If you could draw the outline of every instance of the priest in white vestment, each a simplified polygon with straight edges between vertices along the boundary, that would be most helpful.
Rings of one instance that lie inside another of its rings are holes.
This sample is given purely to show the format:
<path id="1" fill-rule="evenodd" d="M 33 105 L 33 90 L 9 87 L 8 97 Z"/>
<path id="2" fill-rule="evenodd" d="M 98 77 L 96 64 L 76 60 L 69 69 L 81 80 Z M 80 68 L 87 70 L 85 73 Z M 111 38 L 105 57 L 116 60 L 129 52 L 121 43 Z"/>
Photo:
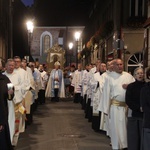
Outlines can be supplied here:
<path id="1" fill-rule="evenodd" d="M 98 84 L 101 77 L 100 70 L 100 65 L 98 65 L 97 68 L 97 72 L 93 74 L 93 75 L 90 81 L 91 85 L 92 93 L 93 93 L 92 100 L 92 129 L 97 132 L 99 131 L 100 122 L 100 118 L 99 114 L 100 115 L 98 110 L 97 110 L 100 98 L 101 92 Z"/>
<path id="2" fill-rule="evenodd" d="M 49 79 L 47 85 L 45 96 L 47 97 L 51 97 L 51 101 L 58 102 L 59 100 L 59 98 L 65 98 L 64 82 L 63 73 L 64 72 L 60 69 L 58 68 L 60 68 L 60 64 L 59 62 L 55 62 L 54 67 L 55 65 L 55 69 L 54 69 L 51 71 Z"/>
<path id="3" fill-rule="evenodd" d="M 45 91 L 48 79 L 48 76 L 46 71 L 44 71 L 44 68 L 42 64 L 40 64 L 39 67 L 39 69 L 38 69 L 40 73 L 41 77 L 41 85 L 42 85 L 40 90 L 39 91 L 38 98 L 39 96 L 39 102 L 40 104 L 44 104 L 45 102 Z"/>
<path id="4" fill-rule="evenodd" d="M 97 65 L 97 71 L 93 76 L 92 80 L 90 81 L 91 83 L 91 88 L 93 91 L 92 90 L 93 95 L 92 100 L 93 104 L 92 102 L 93 105 L 92 106 L 93 109 L 91 110 L 93 110 L 92 115 L 92 127 L 95 131 L 99 131 L 100 127 L 100 120 L 102 116 L 103 118 L 103 113 L 99 112 L 98 107 L 100 99 L 101 94 L 100 85 L 96 84 L 98 83 L 102 80 L 102 76 L 101 78 L 102 74 L 106 71 L 106 64 L 104 63 L 100 63 L 102 64 Z"/>
<path id="5" fill-rule="evenodd" d="M 82 105 L 82 109 L 85 109 L 86 104 L 87 90 L 87 85 L 89 81 L 88 82 L 88 77 L 89 71 L 92 67 L 92 65 L 90 64 L 88 65 L 86 65 L 86 69 L 84 70 L 83 71 L 81 82 L 82 82 L 82 94 L 83 98 Z"/>
<path id="6" fill-rule="evenodd" d="M 114 68 L 114 72 L 112 72 L 111 76 L 105 79 L 105 83 L 104 83 L 102 95 L 101 100 L 103 101 L 103 105 L 104 105 L 102 110 L 99 110 L 109 115 L 110 136 L 111 138 L 112 149 L 117 150 L 123 149 L 127 148 L 127 131 L 126 127 L 127 119 L 126 112 L 127 114 L 127 107 L 125 101 L 125 96 L 126 88 L 128 84 L 134 81 L 134 79 L 132 75 L 128 73 L 123 71 L 123 64 L 122 60 L 118 59 L 117 59 L 113 61 Z"/>
<path id="7" fill-rule="evenodd" d="M 25 96 L 25 101 L 26 117 L 26 125 L 30 125 L 31 124 L 33 120 L 32 117 L 32 115 L 33 111 L 32 113 L 33 104 L 32 106 L 33 102 L 33 92 L 35 89 L 35 84 L 34 79 L 33 77 L 31 67 L 30 69 L 27 65 L 27 61 L 26 59 L 22 59 L 22 61 L 21 65 L 22 69 L 24 69 L 27 73 L 28 80 L 30 84 L 30 88 L 27 92 Z"/>
<path id="8" fill-rule="evenodd" d="M 92 120 L 92 113 L 93 99 L 94 94 L 92 90 L 92 82 L 94 74 L 97 72 L 97 66 L 99 69 L 101 62 L 99 59 L 96 61 L 96 66 L 94 66 L 94 67 L 90 69 L 88 76 L 87 92 L 87 98 L 86 105 L 85 114 L 85 118 L 88 118 L 88 121 L 91 122 Z"/>
<path id="9" fill-rule="evenodd" d="M 96 68 L 99 68 L 101 64 L 101 60 L 98 59 L 96 62 L 96 66 L 91 69 L 90 72 L 90 74 L 89 85 L 91 89 L 91 82 L 93 81 L 91 81 L 93 78 L 94 74 L 98 71 L 100 71 Z M 91 93 L 91 101 L 90 106 L 93 106 L 93 96 L 94 96 L 92 91 Z"/>
<path id="10" fill-rule="evenodd" d="M 82 65 L 80 64 L 78 64 L 78 69 L 74 72 L 74 76 L 71 84 L 74 88 L 74 103 L 78 103 L 81 102 L 81 96 L 82 90 L 81 85 L 82 87 L 81 83 L 83 82 L 81 82 L 83 70 L 82 72 Z"/>
<path id="11" fill-rule="evenodd" d="M 25 124 L 26 112 L 25 103 L 25 99 L 26 95 L 29 90 L 31 86 L 30 84 L 30 80 L 27 73 L 24 69 L 21 68 L 21 58 L 19 56 L 15 56 L 14 58 L 15 64 L 15 69 L 14 71 L 18 74 L 20 75 L 21 79 L 22 86 L 21 84 L 22 90 L 23 98 L 20 104 L 19 104 L 22 111 L 22 115 L 20 119 L 19 126 L 19 131 L 20 133 L 25 131 Z"/>
<path id="12" fill-rule="evenodd" d="M 106 78 L 109 78 L 107 77 L 111 76 L 111 72 L 113 71 L 113 59 L 112 61 L 108 61 L 107 64 L 107 68 L 106 72 L 105 72 L 101 75 L 99 79 L 99 84 L 100 92 L 102 95 L 103 89 L 103 88 Z M 101 112 L 100 128 L 100 130 L 102 130 L 106 131 L 107 136 L 110 136 L 109 122 L 109 118 L 108 114 L 103 114 L 105 113 Z M 103 102 L 106 100 L 101 100 L 101 94 L 100 97 L 99 102 L 97 110 L 100 111 L 102 110 L 101 107 L 103 108 Z"/>
<path id="13" fill-rule="evenodd" d="M 6 71 L 4 73 L 10 80 L 12 83 L 14 87 L 14 96 L 13 101 L 8 101 L 8 107 L 9 111 L 7 112 L 9 112 L 8 117 L 9 126 L 10 130 L 10 134 L 12 145 L 16 146 L 18 141 L 19 133 L 19 128 L 18 124 L 15 124 L 16 118 L 16 116 L 21 116 L 21 109 L 16 109 L 16 106 L 18 106 L 18 104 L 22 102 L 23 97 L 22 92 L 22 83 L 20 75 L 18 73 L 14 72 L 15 64 L 14 60 L 12 59 L 8 59 L 6 65 Z"/>

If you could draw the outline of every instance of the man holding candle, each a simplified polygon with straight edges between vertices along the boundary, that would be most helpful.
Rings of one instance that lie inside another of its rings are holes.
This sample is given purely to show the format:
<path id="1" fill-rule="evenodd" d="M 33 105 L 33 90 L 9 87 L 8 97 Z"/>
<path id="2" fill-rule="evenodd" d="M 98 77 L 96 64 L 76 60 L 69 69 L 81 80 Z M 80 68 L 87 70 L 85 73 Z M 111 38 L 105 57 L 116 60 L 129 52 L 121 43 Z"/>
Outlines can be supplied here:
<path id="1" fill-rule="evenodd" d="M 10 101 L 13 97 L 13 90 L 8 90 L 7 84 L 11 82 L 10 81 L 5 75 L 3 75 L 1 71 L 3 67 L 1 60 L 0 61 L 0 90 L 1 88 L 0 93 L 0 149 L 3 150 L 12 150 L 13 148 L 11 144 L 9 128 L 8 123 L 8 110 L 7 101 L 9 93 L 11 95 L 10 98 L 11 98 Z"/>

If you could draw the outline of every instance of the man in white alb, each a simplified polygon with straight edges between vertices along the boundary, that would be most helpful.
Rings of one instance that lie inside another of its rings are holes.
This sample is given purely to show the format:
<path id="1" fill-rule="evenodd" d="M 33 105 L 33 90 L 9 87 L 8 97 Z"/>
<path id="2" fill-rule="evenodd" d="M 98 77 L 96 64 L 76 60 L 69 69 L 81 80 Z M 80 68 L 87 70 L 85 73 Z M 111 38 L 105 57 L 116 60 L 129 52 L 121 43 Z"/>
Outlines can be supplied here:
<path id="1" fill-rule="evenodd" d="M 25 71 L 25 70 L 21 68 L 21 58 L 19 56 L 15 56 L 14 59 L 15 63 L 15 67 L 14 71 L 18 74 L 20 75 L 21 79 L 22 86 L 21 84 L 23 97 L 21 104 L 22 104 L 22 117 L 20 118 L 19 127 L 19 131 L 20 133 L 25 131 L 25 120 L 26 116 L 25 103 L 25 99 L 26 95 L 29 90 L 31 86 L 29 77 L 28 76 L 27 71 Z"/>
<path id="2" fill-rule="evenodd" d="M 44 68 L 42 64 L 40 64 L 38 69 L 41 75 L 41 82 L 42 86 L 40 90 L 39 91 L 38 98 L 39 96 L 39 102 L 40 104 L 44 104 L 45 102 L 45 91 L 48 79 L 48 76 L 46 71 L 44 71 Z"/>
<path id="3" fill-rule="evenodd" d="M 78 64 L 78 68 L 74 73 L 73 79 L 71 84 L 74 88 L 74 103 L 78 103 L 81 102 L 81 94 L 82 90 L 81 86 L 82 72 L 83 74 L 82 69 L 82 65 L 80 64 Z"/>
<path id="4" fill-rule="evenodd" d="M 108 61 L 107 64 L 107 68 L 106 72 L 102 74 L 100 79 L 99 80 L 99 85 L 100 91 L 102 94 L 103 88 L 103 86 L 105 82 L 105 79 L 109 77 L 109 75 L 110 77 L 113 70 L 113 59 L 112 61 Z M 109 119 L 108 115 L 107 115 L 102 112 L 101 115 L 100 125 L 100 129 L 106 131 L 107 136 L 110 136 L 109 123 Z M 100 97 L 99 102 L 97 110 L 99 111 L 103 110 L 103 103 L 101 103 L 105 101 L 104 99 L 102 102 L 101 98 L 101 94 Z"/>
<path id="5" fill-rule="evenodd" d="M 128 73 L 123 71 L 123 64 L 122 60 L 118 59 L 117 59 L 113 61 L 114 72 L 113 72 L 110 74 L 112 75 L 105 79 L 105 83 L 104 83 L 101 101 L 103 101 L 103 110 L 100 110 L 103 112 L 109 115 L 109 119 L 110 135 L 112 147 L 113 150 L 127 149 L 127 128 L 126 130 L 127 115 L 126 117 L 127 107 L 125 101 L 125 96 L 126 88 L 128 84 L 134 81 L 134 79 L 132 75 Z"/>
<path id="6" fill-rule="evenodd" d="M 4 73 L 10 80 L 12 83 L 14 87 L 14 96 L 13 101 L 8 101 L 8 106 L 9 112 L 8 117 L 10 132 L 11 139 L 12 145 L 16 146 L 18 141 L 19 133 L 19 122 L 22 115 L 22 110 L 21 112 L 23 96 L 22 92 L 23 88 L 22 90 L 22 83 L 23 85 L 21 78 L 19 74 L 14 71 L 15 65 L 15 63 L 13 59 L 8 59 L 6 65 L 6 71 Z"/>

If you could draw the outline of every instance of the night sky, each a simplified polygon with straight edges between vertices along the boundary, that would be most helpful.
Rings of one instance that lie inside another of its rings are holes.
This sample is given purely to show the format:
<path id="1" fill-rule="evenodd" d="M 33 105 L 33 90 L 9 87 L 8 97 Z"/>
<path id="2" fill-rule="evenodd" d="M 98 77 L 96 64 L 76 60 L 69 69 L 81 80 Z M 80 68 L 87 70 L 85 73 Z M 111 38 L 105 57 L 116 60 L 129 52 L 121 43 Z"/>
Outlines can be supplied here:
<path id="1" fill-rule="evenodd" d="M 91 3 L 93 0 L 21 0 L 25 5 L 26 6 L 32 6 L 33 2 L 35 1 L 35 5 L 34 3 L 33 8 L 35 10 L 31 11 L 33 12 L 32 16 L 36 21 L 38 26 L 65 26 L 63 25 L 70 26 L 74 26 L 79 25 L 77 26 L 83 25 L 83 26 L 87 23 L 89 15 L 89 8 L 91 7 Z"/>
<path id="2" fill-rule="evenodd" d="M 31 6 L 33 4 L 33 0 L 22 0 L 23 3 L 27 6 Z"/>
<path id="3" fill-rule="evenodd" d="M 87 22 L 89 14 L 89 9 L 91 5 L 92 0 L 36 0 L 35 14 L 35 18 L 39 25 L 42 26 L 46 26 L 44 25 L 51 26 L 61 26 L 65 25 L 69 26 L 71 25 L 76 26 L 85 25 L 86 21 Z"/>

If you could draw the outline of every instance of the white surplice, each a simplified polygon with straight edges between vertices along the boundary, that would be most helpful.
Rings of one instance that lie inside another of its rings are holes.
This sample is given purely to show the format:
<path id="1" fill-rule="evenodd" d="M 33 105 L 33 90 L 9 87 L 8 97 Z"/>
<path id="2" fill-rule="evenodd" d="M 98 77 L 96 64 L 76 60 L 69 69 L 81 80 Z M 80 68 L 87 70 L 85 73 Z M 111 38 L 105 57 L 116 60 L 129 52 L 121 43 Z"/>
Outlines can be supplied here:
<path id="1" fill-rule="evenodd" d="M 41 81 L 42 79 L 41 85 L 42 83 L 42 89 L 45 90 L 46 89 L 46 85 L 48 80 L 48 76 L 46 71 L 42 71 L 44 72 L 40 72 L 41 76 Z"/>
<path id="2" fill-rule="evenodd" d="M 26 77 L 27 77 L 28 88 L 32 88 L 32 91 L 31 90 L 27 90 L 24 98 L 24 106 L 26 110 L 26 114 L 30 114 L 31 105 L 32 105 L 34 101 L 33 98 L 33 93 L 31 92 L 35 90 L 35 85 L 34 78 L 33 77 L 31 68 L 27 67 L 26 68 L 25 70 L 27 75 Z"/>
<path id="3" fill-rule="evenodd" d="M 126 72 L 122 72 L 121 74 L 115 73 L 117 72 L 112 72 L 110 77 L 109 75 L 109 77 L 105 79 L 105 83 L 104 83 L 102 95 L 101 100 L 103 101 L 103 105 L 104 105 L 101 110 L 103 112 L 109 115 L 109 119 L 110 135 L 111 139 L 112 149 L 118 149 L 127 148 L 127 134 L 126 123 L 127 123 L 126 108 L 124 107 L 117 106 L 113 105 L 110 105 L 111 101 L 111 99 L 114 99 L 120 102 L 125 102 L 125 94 L 126 90 L 121 86 L 124 84 L 129 84 L 132 82 L 134 82 L 134 80 L 133 76 Z"/>
<path id="4" fill-rule="evenodd" d="M 87 74 L 87 88 L 86 95 L 87 93 L 86 101 L 86 103 L 88 99 L 93 99 L 92 98 L 92 95 L 93 97 L 92 92 L 91 82 L 92 84 L 91 80 L 93 79 L 93 76 L 96 71 L 96 67 L 92 68 Z M 93 100 L 91 100 L 91 101 L 92 101 Z M 91 105 L 92 107 L 92 104 Z"/>
<path id="5" fill-rule="evenodd" d="M 21 102 L 23 98 L 22 91 L 21 87 L 22 89 L 21 77 L 15 72 L 14 72 L 10 74 L 9 74 L 5 71 L 4 73 L 10 80 L 14 87 L 14 97 L 12 101 L 8 101 L 8 121 L 9 125 L 10 133 L 11 142 L 13 142 L 13 137 L 15 133 L 15 106 L 14 108 L 15 104 L 16 104 Z"/>
<path id="6" fill-rule="evenodd" d="M 26 70 L 28 74 L 30 80 L 30 84 L 32 89 L 35 90 L 35 83 L 33 75 L 31 68 L 27 67 L 26 66 Z"/>
<path id="7" fill-rule="evenodd" d="M 25 69 L 19 68 L 17 69 L 16 69 L 13 71 L 17 73 L 18 75 L 19 73 L 19 77 L 20 75 L 22 86 L 21 84 L 22 88 L 22 93 L 24 97 L 25 97 L 25 96 L 27 92 L 30 88 L 30 86 L 31 88 L 30 81 L 27 71 L 23 70 Z"/>
<path id="8" fill-rule="evenodd" d="M 81 76 L 82 79 L 81 80 L 82 84 L 81 82 L 82 86 L 82 95 L 84 98 L 85 93 L 86 95 L 87 89 L 88 77 L 88 73 L 90 73 L 86 70 L 84 70 L 83 73 L 82 78 Z"/>
<path id="9" fill-rule="evenodd" d="M 98 72 L 94 74 L 93 77 L 90 82 L 91 82 L 91 87 L 93 95 L 93 100 L 92 98 L 93 104 L 93 114 L 99 114 L 98 107 L 99 102 L 101 93 L 100 92 L 100 88 L 98 86 L 98 81 L 100 80 L 101 76 L 99 72 Z"/>
<path id="10" fill-rule="evenodd" d="M 80 71 L 76 70 L 74 73 L 74 74 L 71 85 L 74 87 L 74 93 L 81 93 L 82 91 L 82 87 L 81 89 L 82 83 L 82 71 Z"/>
<path id="11" fill-rule="evenodd" d="M 107 136 L 110 136 L 109 118 L 108 114 L 103 113 L 102 109 L 103 110 L 104 103 L 103 105 L 104 100 L 101 99 L 101 97 L 102 93 L 100 96 L 99 104 L 98 105 L 98 109 L 97 107 L 98 111 L 102 112 L 101 113 L 100 128 L 102 130 L 106 131 Z M 103 88 L 106 78 L 109 78 L 107 77 L 111 76 L 111 72 L 109 70 L 105 70 L 107 71 L 100 76 L 101 78 L 99 80 L 99 88 L 101 89 L 99 89 L 101 93 L 103 92 Z"/>
<path id="12" fill-rule="evenodd" d="M 93 95 L 92 101 L 93 103 L 92 102 L 93 106 L 93 116 L 97 116 L 99 115 L 99 111 L 98 108 L 101 98 L 102 90 L 101 90 L 103 79 L 101 74 L 100 76 L 100 72 L 98 72 L 94 74 L 92 79 L 91 80 L 91 87 Z M 100 126 L 100 130 L 108 131 L 106 129 L 106 125 L 105 116 L 103 112 L 101 112 Z M 99 87 L 98 85 L 99 82 Z"/>
<path id="13" fill-rule="evenodd" d="M 21 77 L 21 81 L 22 85 L 21 86 L 23 98 L 21 104 L 20 108 L 19 106 L 22 116 L 20 118 L 19 127 L 19 131 L 20 133 L 25 131 L 25 104 L 26 106 L 25 101 L 25 99 L 29 97 L 26 97 L 27 91 L 28 93 L 31 86 L 29 77 L 27 71 L 26 71 L 23 69 L 19 67 L 20 68 L 15 69 L 14 72 L 16 72 Z"/>

